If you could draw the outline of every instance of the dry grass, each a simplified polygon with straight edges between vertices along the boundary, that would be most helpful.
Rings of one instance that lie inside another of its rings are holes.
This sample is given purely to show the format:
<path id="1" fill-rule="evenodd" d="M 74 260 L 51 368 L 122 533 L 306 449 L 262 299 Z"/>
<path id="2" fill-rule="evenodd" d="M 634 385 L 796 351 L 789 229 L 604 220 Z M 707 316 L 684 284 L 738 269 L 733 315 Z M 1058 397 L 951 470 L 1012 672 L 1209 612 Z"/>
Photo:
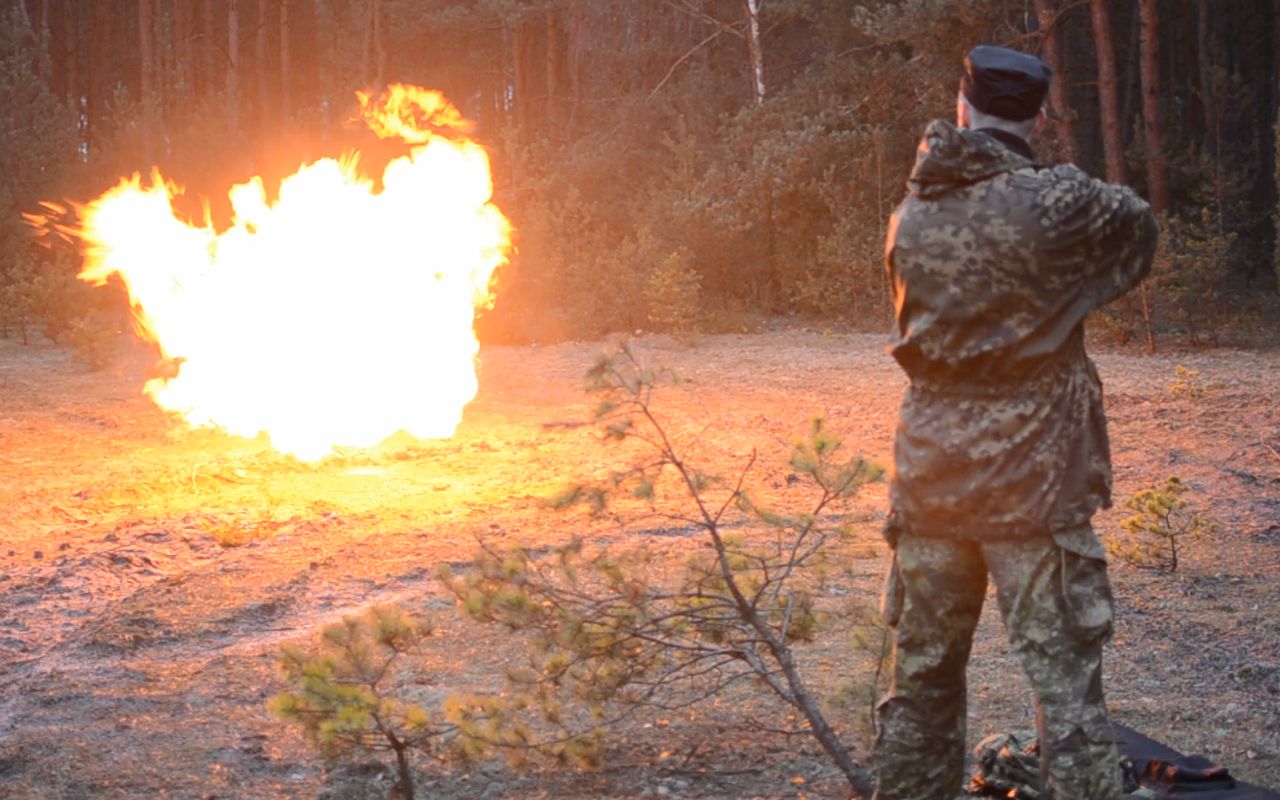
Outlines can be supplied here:
<path id="1" fill-rule="evenodd" d="M 138 392 L 150 360 L 123 346 L 113 369 L 88 373 L 57 349 L 0 342 L 0 704 L 0 796 L 22 798 L 369 796 L 380 778 L 357 770 L 324 771 L 291 729 L 266 714 L 263 701 L 280 687 L 272 662 L 281 642 L 308 638 L 324 623 L 374 603 L 405 602 L 437 618 L 427 694 L 496 685 L 505 665 L 521 656 L 518 642 L 460 621 L 431 575 L 438 564 L 465 565 L 479 535 L 500 542 L 557 543 L 577 533 L 593 544 L 646 544 L 675 569 L 699 546 L 671 524 L 549 513 L 539 501 L 570 481 L 604 474 L 626 457 L 600 445 L 588 421 L 592 402 L 579 388 L 597 345 L 485 349 L 479 396 L 454 439 L 432 443 L 404 439 L 308 465 L 272 452 L 264 443 L 187 429 L 151 406 Z M 1117 719 L 1185 750 L 1208 752 L 1248 781 L 1280 786 L 1280 624 L 1275 574 L 1280 565 L 1280 352 L 1219 352 L 1148 357 L 1115 352 L 1098 358 L 1108 389 L 1119 498 L 1176 472 L 1223 524 L 1214 537 L 1191 543 L 1176 577 L 1157 576 L 1117 565 L 1113 573 L 1122 613 L 1109 663 L 1109 696 Z M 671 429 L 709 463 L 737 464 L 756 449 L 758 493 L 779 505 L 795 500 L 786 455 L 814 412 L 825 412 L 831 428 L 869 457 L 887 462 L 902 379 L 873 335 L 824 335 L 792 329 L 763 335 L 707 337 L 694 349 L 648 339 L 646 348 L 674 365 L 688 380 L 658 403 Z M 588 776 L 487 766 L 469 774 L 445 765 L 424 777 L 425 795 L 441 797 L 841 797 L 842 782 L 804 738 L 760 731 L 789 725 L 776 706 L 743 695 L 714 707 L 642 721 L 619 736 L 606 769 Z M 815 684 L 832 693 L 870 668 L 853 623 L 877 593 L 883 554 L 875 532 L 885 503 L 883 486 L 874 486 L 856 508 L 863 530 L 824 604 L 833 625 L 805 654 Z M 971 668 L 972 736 L 1026 725 L 1030 715 L 1025 686 L 988 608 Z M 1216 389 L 1197 398 L 1171 394 L 1165 386 L 1179 364 Z M 861 707 L 834 716 L 853 740 Z M 1099 518 L 1104 534 L 1118 526 L 1119 510 Z"/>

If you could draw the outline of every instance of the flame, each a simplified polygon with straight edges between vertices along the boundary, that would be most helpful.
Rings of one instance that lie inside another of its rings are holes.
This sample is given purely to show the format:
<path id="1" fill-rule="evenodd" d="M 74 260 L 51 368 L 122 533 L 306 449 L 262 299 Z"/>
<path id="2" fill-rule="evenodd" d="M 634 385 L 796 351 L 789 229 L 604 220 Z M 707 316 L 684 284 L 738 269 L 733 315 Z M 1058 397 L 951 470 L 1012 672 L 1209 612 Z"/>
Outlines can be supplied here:
<path id="1" fill-rule="evenodd" d="M 320 459 L 338 447 L 369 447 L 402 430 L 422 439 L 451 437 L 476 392 L 474 310 L 491 303 L 490 279 L 510 248 L 510 224 L 491 201 L 492 185 L 486 151 L 463 135 L 471 126 L 439 92 L 394 84 L 378 103 L 361 93 L 362 117 L 379 136 L 407 141 L 411 152 L 388 162 L 378 186 L 358 170 L 359 153 L 310 163 L 282 181 L 275 202 L 269 202 L 262 179 L 256 176 L 228 191 L 233 214 L 230 227 L 218 233 L 208 219 L 194 226 L 174 214 L 173 200 L 182 190 L 154 172 L 147 183 L 137 174 L 79 209 L 86 258 L 79 278 L 99 285 L 117 273 L 127 286 L 141 332 L 179 365 L 176 376 L 150 380 L 143 390 L 159 404 L 195 426 L 214 426 L 247 438 L 266 433 L 275 448 L 306 460 Z"/>

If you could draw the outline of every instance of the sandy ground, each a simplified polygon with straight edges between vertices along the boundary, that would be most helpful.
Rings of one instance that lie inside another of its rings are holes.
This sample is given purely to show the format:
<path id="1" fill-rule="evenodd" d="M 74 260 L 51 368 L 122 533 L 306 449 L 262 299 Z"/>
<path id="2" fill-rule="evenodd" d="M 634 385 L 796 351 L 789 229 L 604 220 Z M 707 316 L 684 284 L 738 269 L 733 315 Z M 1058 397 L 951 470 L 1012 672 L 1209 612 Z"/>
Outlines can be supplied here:
<path id="1" fill-rule="evenodd" d="M 698 546 L 696 539 L 621 519 L 547 511 L 539 501 L 569 482 L 602 475 L 622 464 L 587 422 L 593 402 L 580 388 L 599 343 L 484 348 L 480 392 L 454 439 L 430 442 L 400 440 L 307 465 L 278 455 L 264 443 L 188 428 L 158 410 L 139 392 L 152 360 L 125 343 L 111 369 L 92 373 L 59 349 L 0 341 L 0 798 L 268 798 L 385 796 L 389 780 L 375 768 L 330 768 L 316 758 L 294 729 L 268 715 L 263 704 L 283 687 L 274 666 L 282 642 L 308 642 L 320 626 L 374 603 L 400 602 L 432 613 L 438 624 L 425 679 L 439 695 L 456 688 L 494 688 L 505 664 L 521 655 L 509 638 L 459 619 L 432 575 L 439 563 L 465 567 L 480 535 L 493 542 L 554 544 L 576 533 L 597 544 L 659 543 L 673 565 Z M 1221 523 L 1213 537 L 1188 544 L 1179 573 L 1161 574 L 1113 563 L 1119 620 L 1108 663 L 1108 695 L 1115 719 L 1187 752 L 1206 752 L 1244 780 L 1280 788 L 1280 432 L 1280 351 L 1211 351 L 1149 355 L 1105 351 L 1095 356 L 1106 384 L 1119 499 L 1176 473 L 1191 485 L 1191 499 Z M 905 382 L 883 352 L 881 336 L 790 329 L 761 334 L 708 337 L 690 349 L 653 337 L 640 340 L 649 356 L 677 367 L 687 382 L 663 391 L 657 403 L 673 432 L 710 463 L 733 464 L 759 452 L 753 483 L 776 502 L 803 501 L 788 479 L 787 452 L 813 413 L 823 413 L 850 447 L 887 464 L 896 405 Z M 551 769 L 422 764 L 422 796 L 453 798 L 600 797 L 844 797 L 843 783 L 807 739 L 743 725 L 779 717 L 776 705 L 748 700 L 679 717 L 640 721 L 614 739 L 605 768 L 593 774 Z M 1027 690 L 989 602 L 970 671 L 970 737 L 1031 726 Z M 850 614 L 874 601 L 886 553 L 876 534 L 884 507 L 884 486 L 868 487 L 851 510 L 862 533 L 826 606 Z M 831 630 L 803 652 L 815 686 L 824 691 L 870 668 L 837 613 Z M 1206 396 L 1194 399 L 1170 391 L 1177 364 L 1197 371 Z M 856 742 L 861 710 L 833 711 L 833 720 Z M 1114 534 L 1123 513 L 1117 508 L 1096 520 L 1104 536 Z"/>

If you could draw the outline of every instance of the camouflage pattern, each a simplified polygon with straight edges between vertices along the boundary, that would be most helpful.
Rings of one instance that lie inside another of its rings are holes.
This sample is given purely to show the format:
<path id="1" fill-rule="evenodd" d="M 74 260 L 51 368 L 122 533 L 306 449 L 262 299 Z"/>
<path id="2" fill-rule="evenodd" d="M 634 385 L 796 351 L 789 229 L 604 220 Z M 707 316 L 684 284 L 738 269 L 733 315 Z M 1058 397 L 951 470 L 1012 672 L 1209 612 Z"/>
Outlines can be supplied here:
<path id="1" fill-rule="evenodd" d="M 890 539 L 906 531 L 980 539 L 1042 535 L 1086 523 L 1098 508 L 1110 505 L 1111 471 L 1100 381 L 1084 350 L 1082 322 L 1087 314 L 1131 289 L 1150 270 L 1158 229 L 1147 205 L 1129 189 L 1097 181 L 1069 164 L 1044 169 L 993 136 L 935 120 L 926 131 L 909 184 L 910 193 L 892 216 L 885 258 L 897 314 L 889 351 L 912 379 L 902 405 L 896 442 Z"/>
<path id="2" fill-rule="evenodd" d="M 1101 652 L 1112 626 L 1112 600 L 1100 543 L 1086 525 L 1061 536 L 1074 550 L 1049 537 L 980 541 L 905 535 L 899 541 L 885 599 L 886 620 L 895 626 L 894 670 L 890 690 L 877 709 L 880 723 L 874 758 L 880 782 L 879 800 L 952 800 L 963 787 L 966 705 L 965 669 L 990 574 L 1012 649 L 1020 659 L 1037 698 L 1037 730 L 1041 751 L 1041 797 L 1057 800 L 1118 800 L 1124 796 L 1118 755 L 1103 702 Z"/>
<path id="3" fill-rule="evenodd" d="M 1111 630 L 1112 606 L 1103 549 L 1088 523 L 1095 511 L 1110 504 L 1111 470 L 1100 380 L 1082 344 L 1084 316 L 1134 287 L 1150 269 L 1158 230 L 1148 206 L 1128 189 L 1094 180 L 1073 166 L 1040 167 L 1022 141 L 1003 133 L 963 130 L 939 120 L 926 130 L 905 198 L 892 217 L 885 256 L 897 314 L 889 350 L 910 378 L 897 429 L 887 538 L 895 548 L 894 566 L 886 585 L 885 620 L 896 627 L 893 684 L 878 710 L 881 725 L 875 753 L 882 800 L 948 800 L 962 789 L 965 736 L 965 669 L 990 574 L 1012 647 L 1020 657 L 1037 698 L 1043 797 L 1059 800 L 1117 800 L 1122 796 L 1118 758 L 1102 698 L 1101 649 Z"/>

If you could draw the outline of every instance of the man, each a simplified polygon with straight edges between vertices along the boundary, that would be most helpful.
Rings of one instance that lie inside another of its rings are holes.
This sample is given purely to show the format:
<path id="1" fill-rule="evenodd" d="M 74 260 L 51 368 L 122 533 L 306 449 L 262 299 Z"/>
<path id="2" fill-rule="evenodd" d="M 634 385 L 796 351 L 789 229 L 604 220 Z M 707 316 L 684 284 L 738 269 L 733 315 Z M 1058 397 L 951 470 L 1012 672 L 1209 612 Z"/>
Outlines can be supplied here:
<path id="1" fill-rule="evenodd" d="M 950 800 L 962 786 L 965 737 L 965 668 L 990 574 L 1013 651 L 1018 654 L 1036 695 L 1044 799 L 1112 800 L 1122 795 L 1117 753 L 1102 698 L 1101 648 L 1111 629 L 1112 609 L 1103 548 L 1089 524 L 1094 511 L 1110 504 L 1111 469 L 1099 378 L 1083 347 L 1084 316 L 1134 287 L 1149 270 L 1159 229 L 1146 204 L 1128 189 L 1092 179 L 1072 165 L 1041 167 L 1027 142 L 1039 126 L 1051 72 L 1038 58 L 1003 48 L 978 46 L 967 57 L 957 104 L 958 127 L 940 120 L 927 126 L 905 198 L 891 219 L 885 259 L 896 305 L 890 352 L 911 379 L 900 410 L 887 537 L 895 552 L 883 610 L 895 633 L 893 684 L 878 709 L 881 727 L 875 753 L 882 800 Z"/>

